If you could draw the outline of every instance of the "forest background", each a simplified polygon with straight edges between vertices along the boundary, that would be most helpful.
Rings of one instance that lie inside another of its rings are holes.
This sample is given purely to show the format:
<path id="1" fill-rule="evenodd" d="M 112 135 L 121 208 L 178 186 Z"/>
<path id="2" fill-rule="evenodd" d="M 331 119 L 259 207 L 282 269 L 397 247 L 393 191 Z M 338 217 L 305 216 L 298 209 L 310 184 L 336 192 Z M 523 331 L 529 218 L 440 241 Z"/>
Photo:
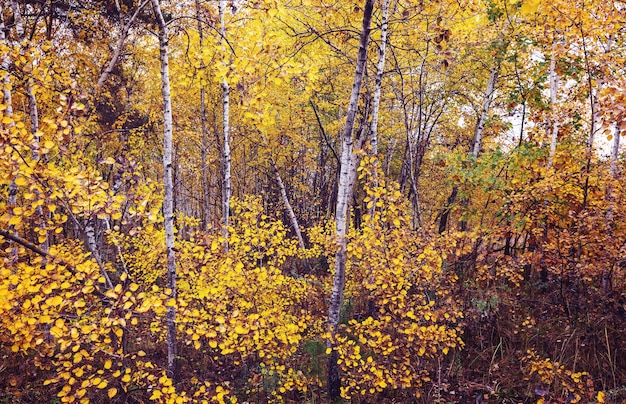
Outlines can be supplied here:
<path id="1" fill-rule="evenodd" d="M 167 1 L 151 0 L 6 0 L 0 3 L 0 364 L 0 401 L 9 403 L 76 402 L 286 402 L 564 403 L 619 402 L 626 399 L 626 238 L 621 135 L 626 126 L 625 70 L 626 3 L 616 0 L 366 0 L 357 2 L 318 0 Z"/>

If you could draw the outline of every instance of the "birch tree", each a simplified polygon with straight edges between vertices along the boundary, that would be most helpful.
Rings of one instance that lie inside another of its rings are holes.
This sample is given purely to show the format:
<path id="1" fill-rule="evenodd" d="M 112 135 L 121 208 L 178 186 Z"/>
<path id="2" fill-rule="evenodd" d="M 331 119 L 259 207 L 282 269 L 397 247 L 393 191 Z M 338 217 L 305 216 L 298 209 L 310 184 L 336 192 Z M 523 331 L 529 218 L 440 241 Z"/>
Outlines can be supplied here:
<path id="1" fill-rule="evenodd" d="M 229 85 L 225 76 L 224 76 L 221 83 L 222 91 L 222 104 L 223 108 L 222 112 L 223 148 L 223 166 L 222 207 L 222 235 L 224 239 L 224 245 L 226 250 L 228 250 L 228 232 L 230 208 L 230 202 L 232 194 L 231 171 L 230 131 L 229 121 L 230 107 L 229 93 L 230 93 Z M 219 32 L 221 37 L 220 41 L 224 52 L 225 46 L 225 37 L 226 33 L 224 16 L 226 5 L 226 0 L 220 0 L 218 5 L 219 9 L 219 13 L 220 27 Z M 226 60 L 223 62 L 229 64 Z"/>
<path id="2" fill-rule="evenodd" d="M 200 89 L 200 103 L 201 125 L 202 138 L 201 143 L 201 164 L 202 198 L 202 214 L 203 226 L 205 230 L 209 228 L 210 217 L 209 188 L 209 182 L 207 169 L 208 143 L 208 136 L 206 98 L 206 90 L 203 84 Z M 200 5 L 199 0 L 195 1 L 197 25 L 200 49 L 202 49 L 204 45 L 204 38 L 203 27 L 200 14 Z M 204 70 L 206 66 L 203 59 L 200 67 Z"/>
<path id="3" fill-rule="evenodd" d="M 370 132 L 371 154 L 375 156 L 378 154 L 378 123 L 382 83 L 383 76 L 384 72 L 386 52 L 388 28 L 389 4 L 389 0 L 383 0 L 382 5 L 381 37 L 380 42 L 379 57 L 375 82 L 375 89 L 373 98 L 372 115 Z"/>
<path id="4" fill-rule="evenodd" d="M 557 98 L 558 77 L 556 71 L 556 42 L 554 42 L 552 52 L 550 63 L 549 72 L 550 101 L 551 111 L 551 117 L 548 122 L 548 126 L 550 131 L 550 153 L 548 163 L 548 168 L 552 167 L 553 161 L 555 156 L 556 150 L 558 131 L 558 122 L 555 115 L 555 110 Z"/>
<path id="5" fill-rule="evenodd" d="M 10 66 L 11 60 L 8 52 L 2 59 L 0 66 L 0 71 L 4 72 L 4 76 L 2 77 L 3 95 L 3 101 L 6 106 L 5 109 L 5 116 L 9 119 L 9 123 L 2 123 L 7 126 L 10 131 L 14 126 L 13 117 L 12 94 L 11 89 Z M 10 208 L 12 209 L 16 206 L 18 189 L 14 177 L 10 183 L 8 191 L 8 203 Z M 5 33 L 4 9 L 0 4 L 0 43 L 4 43 L 8 42 Z M 16 245 L 11 250 L 10 258 L 12 262 L 17 261 L 18 250 Z"/>
<path id="6" fill-rule="evenodd" d="M 377 158 L 378 152 L 378 123 L 382 85 L 382 81 L 384 72 L 386 52 L 388 27 L 389 4 L 389 0 L 383 0 L 382 5 L 381 37 L 380 42 L 379 57 L 375 82 L 375 88 L 373 98 L 372 115 L 370 129 L 370 138 L 371 154 Z M 376 198 L 374 197 L 372 205 L 369 210 L 369 214 L 372 215 L 376 208 Z M 378 164 L 378 158 L 374 161 Z M 374 175 L 377 175 L 376 170 Z"/>
<path id="7" fill-rule="evenodd" d="M 327 346 L 331 351 L 328 360 L 327 371 L 329 396 L 332 401 L 340 396 L 341 381 L 339 375 L 338 354 L 335 348 L 337 327 L 339 323 L 340 310 L 343 299 L 347 254 L 347 246 L 348 208 L 352 195 L 356 166 L 351 163 L 353 151 L 353 131 L 361 88 L 367 60 L 367 49 L 369 42 L 374 0 L 366 0 L 364 4 L 362 26 L 360 37 L 358 55 L 355 74 L 348 107 L 346 121 L 342 134 L 341 167 L 337 196 L 336 211 L 336 234 L 338 247 L 335 259 L 335 270 L 329 307 L 328 322 L 328 330 L 330 335 L 327 341 Z"/>
<path id="8" fill-rule="evenodd" d="M 167 285 L 170 290 L 169 299 L 175 299 L 177 294 L 176 285 L 176 258 L 174 249 L 173 206 L 172 155 L 172 110 L 170 89 L 169 70 L 168 28 L 162 14 L 158 0 L 151 0 L 159 29 L 160 58 L 161 72 L 161 85 L 163 108 L 164 146 L 163 151 L 164 198 L 163 207 L 167 261 Z M 168 305 L 166 317 L 167 339 L 167 363 L 166 370 L 169 377 L 174 379 L 175 373 L 175 360 L 177 352 L 176 339 L 176 310 L 174 306 Z"/>

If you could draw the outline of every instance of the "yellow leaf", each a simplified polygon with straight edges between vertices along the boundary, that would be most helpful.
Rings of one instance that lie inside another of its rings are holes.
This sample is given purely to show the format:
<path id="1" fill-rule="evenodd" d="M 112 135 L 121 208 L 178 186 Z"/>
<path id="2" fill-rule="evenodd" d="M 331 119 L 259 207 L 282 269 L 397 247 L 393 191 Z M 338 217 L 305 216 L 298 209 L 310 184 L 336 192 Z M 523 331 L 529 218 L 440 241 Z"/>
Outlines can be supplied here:
<path id="1" fill-rule="evenodd" d="M 103 389 L 107 387 L 108 383 L 106 380 L 104 380 L 100 382 L 96 387 L 99 389 Z"/>
<path id="2" fill-rule="evenodd" d="M 113 398 L 117 393 L 117 388 L 113 387 L 108 390 L 107 394 L 109 398 Z"/>
<path id="3" fill-rule="evenodd" d="M 9 219 L 8 224 L 11 225 L 16 225 L 20 223 L 21 223 L 21 217 L 19 216 L 13 216 Z"/>
<path id="4" fill-rule="evenodd" d="M 152 395 L 149 399 L 152 400 L 158 400 L 162 395 L 161 391 L 159 390 L 155 390 Z"/>
<path id="5" fill-rule="evenodd" d="M 605 403 L 606 395 L 603 391 L 599 391 L 597 395 L 596 401 L 599 403 Z"/>
<path id="6" fill-rule="evenodd" d="M 520 10 L 521 13 L 526 15 L 531 14 L 537 12 L 539 5 L 540 0 L 524 0 Z"/>
<path id="7" fill-rule="evenodd" d="M 17 176 L 14 180 L 15 184 L 18 186 L 24 186 L 28 184 L 27 179 L 23 176 Z"/>
<path id="8" fill-rule="evenodd" d="M 247 334 L 249 333 L 249 329 L 248 329 L 244 327 L 239 325 L 235 327 L 235 332 L 238 334 L 242 335 Z"/>
<path id="9" fill-rule="evenodd" d="M 109 359 L 107 359 L 104 364 L 104 368 L 106 369 L 110 369 L 112 365 L 112 361 Z"/>
<path id="10" fill-rule="evenodd" d="M 130 374 L 126 374 L 121 378 L 122 382 L 126 383 L 130 381 L 131 379 L 131 378 Z"/>

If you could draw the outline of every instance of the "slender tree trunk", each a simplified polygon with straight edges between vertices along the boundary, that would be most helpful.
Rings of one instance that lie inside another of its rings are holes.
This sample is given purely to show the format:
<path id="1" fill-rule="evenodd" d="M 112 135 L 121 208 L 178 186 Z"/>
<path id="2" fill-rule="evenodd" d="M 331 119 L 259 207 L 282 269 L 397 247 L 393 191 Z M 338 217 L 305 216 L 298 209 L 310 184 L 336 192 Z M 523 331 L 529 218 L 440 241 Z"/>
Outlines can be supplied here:
<path id="1" fill-rule="evenodd" d="M 229 118 L 229 111 L 230 107 L 229 94 L 229 84 L 224 76 L 221 85 L 222 89 L 223 119 L 223 179 L 222 220 L 222 235 L 224 239 L 224 247 L 227 252 L 228 248 L 228 232 L 230 208 L 230 202 L 232 195 L 231 170 L 230 135 Z M 219 10 L 220 28 L 221 42 L 224 43 L 225 39 L 225 21 L 224 16 L 226 5 L 226 0 L 219 0 Z"/>
<path id="2" fill-rule="evenodd" d="M 12 121 L 13 116 L 12 95 L 11 89 L 10 66 L 11 61 L 8 52 L 2 59 L 0 66 L 0 71 L 6 72 L 2 78 L 3 90 L 3 102 L 6 106 L 4 114 L 7 117 L 11 119 L 10 123 L 4 124 L 11 130 L 16 124 Z M 13 215 L 13 210 L 16 206 L 18 188 L 14 177 L 10 182 L 8 192 L 8 207 L 11 211 Z M 2 5 L 0 5 L 0 43 L 8 43 L 5 33 L 4 11 Z M 15 244 L 10 251 L 10 262 L 17 262 L 18 256 L 18 248 Z M 14 226 L 10 226 L 10 230 L 13 231 Z"/>
<path id="3" fill-rule="evenodd" d="M 618 180 L 619 169 L 618 164 L 620 143 L 621 131 L 619 122 L 617 122 L 612 145 L 610 169 L 610 177 L 606 193 L 606 198 L 609 206 L 606 215 L 607 234 L 612 235 L 613 233 L 614 217 L 614 211 L 615 199 L 613 194 L 614 190 L 613 186 L 613 182 Z M 604 267 L 602 271 L 601 278 L 601 289 L 604 296 L 611 292 L 612 286 L 612 268 L 608 268 Z"/>
<path id="4" fill-rule="evenodd" d="M 549 70 L 550 100 L 550 117 L 548 120 L 548 128 L 550 135 L 550 149 L 547 168 L 551 168 L 553 166 L 556 150 L 558 135 L 558 121 L 556 117 L 555 111 L 557 99 L 558 81 L 558 77 L 556 71 L 556 41 L 554 41 L 553 46 Z M 549 203 L 548 199 L 544 199 L 544 211 L 545 209 L 542 240 L 542 248 L 548 243 L 549 229 L 549 216 L 548 211 Z M 540 275 L 543 282 L 547 281 L 548 275 L 547 266 L 542 263 Z"/>
<path id="5" fill-rule="evenodd" d="M 418 187 L 417 183 L 418 177 L 415 172 L 416 171 L 419 173 L 419 167 L 414 171 L 413 169 L 414 165 L 413 147 L 409 147 L 409 167 L 408 171 L 409 175 L 409 180 L 411 189 L 412 217 L 412 227 L 415 228 L 422 225 L 421 216 L 421 209 L 419 201 Z M 422 163 L 418 161 L 418 166 Z"/>
<path id="6" fill-rule="evenodd" d="M 97 81 L 96 92 L 100 91 L 109 76 L 112 72 L 120 56 L 124 46 L 125 41 L 128 36 L 129 31 L 142 9 L 148 4 L 150 0 L 144 0 L 137 8 L 133 14 L 127 22 L 123 27 L 118 40 L 113 54 L 106 68 L 102 73 Z"/>
<path id="7" fill-rule="evenodd" d="M 375 89 L 373 99 L 373 106 L 372 111 L 370 140 L 371 148 L 371 154 L 375 156 L 378 154 L 378 122 L 380 102 L 382 86 L 382 80 L 384 72 L 386 52 L 388 27 L 389 0 L 383 0 L 382 5 L 381 41 L 380 45 L 379 56 L 375 81 Z"/>
<path id="8" fill-rule="evenodd" d="M 108 289 L 112 289 L 113 285 L 111 280 L 104 266 L 98 247 L 94 222 L 94 218 L 90 218 L 85 221 L 84 231 L 86 244 L 88 249 L 98 265 L 105 280 Z"/>
<path id="9" fill-rule="evenodd" d="M 164 179 L 164 199 L 163 206 L 165 237 L 167 257 L 167 283 L 170 290 L 170 299 L 176 299 L 177 292 L 176 283 L 176 258 L 174 249 L 173 206 L 172 154 L 173 134 L 172 114 L 169 73 L 168 29 L 159 5 L 159 0 L 152 0 L 152 4 L 159 28 L 159 38 L 163 105 L 164 133 L 164 153 L 163 157 Z M 167 363 L 166 370 L 168 377 L 175 379 L 175 361 L 177 353 L 176 332 L 176 310 L 174 306 L 168 305 L 166 317 L 167 339 Z"/>
<path id="10" fill-rule="evenodd" d="M 499 65 L 491 69 L 489 78 L 481 112 L 475 129 L 471 152 L 475 158 L 478 156 L 482 148 L 482 139 L 485 126 L 488 117 L 488 113 L 492 102 L 499 71 Z"/>
<path id="11" fill-rule="evenodd" d="M 382 88 L 382 81 L 384 72 L 386 52 L 388 27 L 389 0 L 383 0 L 382 5 L 381 40 L 379 52 L 379 58 L 377 66 L 377 71 L 375 81 L 375 89 L 373 99 L 372 116 L 370 130 L 370 139 L 371 153 L 375 158 L 376 169 L 374 172 L 374 187 L 378 186 L 378 173 L 377 169 L 378 163 L 378 122 L 380 103 Z M 368 213 L 372 217 L 376 209 L 376 196 L 372 197 L 372 203 Z"/>
<path id="12" fill-rule="evenodd" d="M 338 353 L 336 349 L 336 335 L 345 284 L 345 275 L 347 255 L 347 240 L 348 206 L 350 202 L 352 186 L 350 180 L 356 176 L 350 171 L 357 169 L 352 163 L 353 129 L 358 105 L 358 101 L 367 60 L 367 50 L 370 34 L 370 27 L 374 0 L 365 0 L 357 63 L 346 120 L 342 136 L 341 167 L 336 206 L 336 232 L 338 243 L 338 249 L 336 255 L 336 263 L 328 315 L 328 328 L 330 337 L 327 341 L 327 346 L 332 350 L 328 360 L 328 391 L 330 400 L 334 400 L 340 396 L 341 381 L 339 376 Z"/>
<path id="13" fill-rule="evenodd" d="M 616 128 L 613 140 L 611 155 L 610 174 L 613 179 L 617 179 L 617 175 L 619 174 L 619 169 L 618 164 L 620 143 L 621 131 L 621 127 L 619 122 L 616 122 Z"/>
<path id="14" fill-rule="evenodd" d="M 587 72 L 587 81 L 589 93 L 590 110 L 590 126 L 589 135 L 587 141 L 587 146 L 586 157 L 587 161 L 584 169 L 585 177 L 585 182 L 583 194 L 583 209 L 586 209 L 588 196 L 589 181 L 593 152 L 593 144 L 598 126 L 599 110 L 598 97 L 603 85 L 603 78 L 601 77 L 597 87 L 594 92 L 593 77 L 592 70 L 590 65 L 586 42 L 586 38 L 582 26 L 580 27 L 582 40 L 584 59 Z"/>
<path id="15" fill-rule="evenodd" d="M 206 92 L 203 85 L 200 90 L 201 125 L 202 136 L 201 153 L 201 172 L 202 190 L 203 194 L 201 199 L 202 203 L 202 213 L 203 229 L 207 231 L 210 223 L 210 208 L 209 185 L 207 161 L 208 151 L 208 133 L 207 120 L 206 97 Z M 198 23 L 199 45 L 201 50 L 203 47 L 203 28 L 200 15 L 200 5 L 199 0 L 195 0 L 196 16 Z M 200 65 L 204 72 L 205 65 L 203 60 Z"/>
<path id="16" fill-rule="evenodd" d="M 29 102 L 29 114 L 31 125 L 31 131 L 35 136 L 35 145 L 33 148 L 32 154 L 33 160 L 38 160 L 39 156 L 38 147 L 39 137 L 37 134 L 39 127 L 38 111 L 36 98 L 33 87 L 33 81 L 31 76 L 27 80 L 26 91 Z M 25 40 L 25 30 L 22 19 L 19 4 L 17 0 L 12 0 L 12 7 L 16 30 L 18 35 L 19 41 L 22 42 Z M 28 61 L 33 65 L 32 59 Z"/>
<path id="17" fill-rule="evenodd" d="M 553 45 L 549 71 L 550 99 L 551 111 L 551 117 L 549 120 L 549 128 L 551 128 L 550 153 L 548 163 L 548 168 L 552 167 L 556 151 L 558 132 L 558 121 L 555 115 L 555 111 L 557 99 L 558 77 L 555 69 L 556 63 L 556 40 Z"/>
<path id="18" fill-rule="evenodd" d="M 481 151 L 483 134 L 489 111 L 495 91 L 500 66 L 499 64 L 491 69 L 483 102 L 483 105 L 475 129 L 470 151 L 474 158 L 478 157 Z M 439 233 L 442 233 L 446 230 L 450 212 L 458 193 L 458 185 L 454 185 L 450 195 L 447 200 L 447 203 L 441 216 L 439 227 Z M 466 227 L 463 222 L 461 227 Z M 463 204 L 467 204 L 466 200 Z"/>
<path id="19" fill-rule="evenodd" d="M 304 250 L 306 248 L 304 242 L 299 224 L 297 218 L 290 202 L 289 201 L 285 186 L 283 182 L 275 162 L 272 158 L 271 162 L 275 177 L 277 183 L 279 187 L 282 200 L 294 231 L 298 240 L 299 247 Z"/>
<path id="20" fill-rule="evenodd" d="M 203 194 L 201 199 L 202 203 L 202 213 L 203 229 L 208 231 L 211 216 L 210 209 L 210 197 L 208 171 L 208 132 L 206 114 L 206 93 L 204 88 L 201 88 L 200 93 L 202 138 L 201 149 L 201 172 L 202 190 Z"/>

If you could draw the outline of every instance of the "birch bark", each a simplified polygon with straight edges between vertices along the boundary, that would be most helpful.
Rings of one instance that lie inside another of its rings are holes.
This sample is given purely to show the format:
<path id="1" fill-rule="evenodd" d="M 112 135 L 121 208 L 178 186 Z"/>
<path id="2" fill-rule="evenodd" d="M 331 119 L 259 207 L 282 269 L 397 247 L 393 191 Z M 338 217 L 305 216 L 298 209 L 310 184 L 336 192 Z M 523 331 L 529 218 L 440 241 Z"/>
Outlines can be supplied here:
<path id="1" fill-rule="evenodd" d="M 229 97 L 229 84 L 224 76 L 221 84 L 222 88 L 223 120 L 223 185 L 222 190 L 223 194 L 222 205 L 222 235 L 224 239 L 224 247 L 227 252 L 228 249 L 228 232 L 230 208 L 230 202 L 232 195 L 231 170 L 230 136 L 229 115 L 230 104 Z M 226 32 L 224 15 L 226 6 L 226 0 L 219 0 L 219 11 L 220 27 L 221 43 L 223 44 L 225 40 L 225 36 Z"/>
<path id="2" fill-rule="evenodd" d="M 613 194 L 614 188 L 612 181 L 618 181 L 619 169 L 618 165 L 621 131 L 619 122 L 617 122 L 612 144 L 610 164 L 610 177 L 606 192 L 606 198 L 609 205 L 606 215 L 607 234 L 613 235 L 614 218 L 615 198 Z M 607 268 L 603 268 L 601 275 L 601 288 L 603 295 L 607 295 L 612 290 L 612 267 Z"/>
<path id="3" fill-rule="evenodd" d="M 550 98 L 551 110 L 551 117 L 549 121 L 551 130 L 550 151 L 548 163 L 548 168 L 552 167 L 556 151 L 558 131 L 558 122 L 555 115 L 555 110 L 557 99 L 558 78 L 555 67 L 556 67 L 556 42 L 554 42 L 552 52 L 549 71 Z"/>
<path id="4" fill-rule="evenodd" d="M 207 169 L 208 141 L 207 112 L 206 105 L 206 92 L 203 85 L 200 90 L 201 125 L 202 134 L 201 167 L 202 191 L 202 217 L 204 230 L 208 230 L 210 222 L 210 211 L 209 188 L 209 183 Z M 195 0 L 196 12 L 196 17 L 198 21 L 199 44 L 201 50 L 203 47 L 203 29 L 200 17 L 200 7 L 199 0 Z M 200 67 L 204 70 L 204 62 L 203 60 Z"/>
<path id="5" fill-rule="evenodd" d="M 152 0 L 153 8 L 159 28 L 159 37 L 163 108 L 164 142 L 163 164 L 164 172 L 164 198 L 163 207 L 167 262 L 167 281 L 170 292 L 169 299 L 176 299 L 177 290 L 176 285 L 176 258 L 174 248 L 173 209 L 172 153 L 172 114 L 169 73 L 168 28 L 162 14 L 159 4 L 159 0 Z M 177 352 L 176 339 L 176 308 L 168 305 L 166 316 L 167 340 L 167 363 L 166 370 L 168 377 L 175 379 L 175 360 Z"/>
<path id="6" fill-rule="evenodd" d="M 338 353 L 335 347 L 337 327 L 339 323 L 340 310 L 343 298 L 347 255 L 347 240 L 346 235 L 347 231 L 349 198 L 351 194 L 351 179 L 356 176 L 351 171 L 356 169 L 355 165 L 351 164 L 353 147 L 353 131 L 358 104 L 359 95 L 361 90 L 367 57 L 367 49 L 369 41 L 374 0 L 365 0 L 357 63 L 345 124 L 342 136 L 341 167 L 337 196 L 336 211 L 336 224 L 337 248 L 335 270 L 329 307 L 328 326 L 330 337 L 327 341 L 327 347 L 332 349 L 328 359 L 328 391 L 330 400 L 334 400 L 340 396 L 341 381 L 339 376 Z"/>
<path id="7" fill-rule="evenodd" d="M 377 133 L 379 111 L 382 86 L 382 80 L 384 72 L 386 52 L 388 27 L 389 0 L 383 0 L 382 7 L 381 36 L 381 40 L 379 54 L 379 58 L 377 66 L 377 71 L 375 81 L 375 88 L 373 100 L 370 140 L 371 148 L 371 154 L 375 156 L 378 154 L 378 131 Z"/>
<path id="8" fill-rule="evenodd" d="M 6 106 L 4 114 L 9 118 L 13 119 L 13 113 L 10 70 L 9 68 L 11 61 L 8 53 L 4 55 L 0 64 L 0 71 L 6 72 L 2 78 L 3 96 L 3 102 Z M 8 206 L 12 213 L 16 205 L 18 188 L 14 177 L 10 182 L 8 192 Z M 0 5 L 0 42 L 7 43 L 7 39 L 5 35 L 5 26 L 3 5 Z M 17 245 L 14 245 L 11 250 L 9 257 L 11 262 L 16 262 L 18 258 L 18 249 Z M 11 131 L 15 124 L 11 119 L 11 123 L 5 124 Z M 14 226 L 10 226 L 12 232 Z"/>
<path id="9" fill-rule="evenodd" d="M 484 98 L 481 112 L 475 129 L 471 152 L 474 157 L 478 157 L 482 147 L 482 139 L 485 126 L 488 117 L 488 113 L 492 102 L 499 71 L 499 65 L 491 69 Z"/>
<path id="10" fill-rule="evenodd" d="M 370 130 L 370 138 L 371 154 L 376 158 L 378 154 L 378 120 L 382 87 L 382 80 L 384 72 L 386 52 L 388 26 L 389 0 L 383 0 L 382 5 L 381 38 L 375 83 L 375 89 L 373 97 L 372 116 Z M 374 196 L 368 214 L 373 217 L 376 207 L 376 198 Z M 378 179 L 374 178 L 374 186 L 378 186 Z M 378 158 L 375 159 L 375 164 L 378 164 Z M 375 171 L 373 175 L 378 176 L 377 171 Z"/>
<path id="11" fill-rule="evenodd" d="M 33 135 L 33 145 L 31 155 L 33 161 L 38 161 L 40 157 L 39 150 L 39 143 L 40 139 L 39 132 L 39 121 L 37 101 L 36 95 L 34 91 L 33 81 L 32 77 L 28 77 L 26 84 L 26 93 L 28 100 L 29 115 L 31 127 L 31 132 Z M 23 43 L 25 39 L 25 30 L 22 19 L 20 7 L 17 0 L 12 0 L 12 7 L 15 24 L 16 29 L 20 43 Z M 41 230 L 46 228 L 46 222 L 41 205 L 35 208 Z M 45 232 L 43 241 L 39 244 L 44 251 L 48 251 L 49 245 L 47 232 Z M 35 62 L 29 58 L 30 64 L 34 65 Z M 34 193 L 39 197 L 39 191 Z"/>

